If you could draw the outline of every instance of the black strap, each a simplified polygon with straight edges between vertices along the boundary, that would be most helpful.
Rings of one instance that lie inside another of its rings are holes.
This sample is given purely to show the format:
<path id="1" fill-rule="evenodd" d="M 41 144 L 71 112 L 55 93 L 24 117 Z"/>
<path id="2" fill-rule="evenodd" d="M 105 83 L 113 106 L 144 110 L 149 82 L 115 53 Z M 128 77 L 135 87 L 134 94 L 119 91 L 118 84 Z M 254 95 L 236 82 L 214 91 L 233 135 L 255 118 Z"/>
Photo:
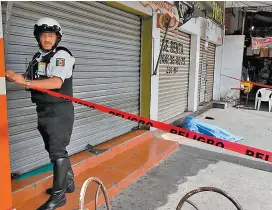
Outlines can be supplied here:
<path id="1" fill-rule="evenodd" d="M 42 58 L 42 61 L 47 61 L 51 59 L 51 57 L 53 57 L 58 51 L 63 50 L 70 54 L 72 56 L 73 56 L 71 52 L 71 51 L 64 47 L 60 46 L 58 47 L 53 51 L 52 51 L 46 55 Z M 39 57 L 41 53 L 39 52 L 37 52 L 33 57 L 32 61 L 38 57 L 38 55 Z"/>
<path id="2" fill-rule="evenodd" d="M 67 52 L 72 56 L 73 56 L 71 52 L 71 51 L 64 47 L 60 46 L 56 48 L 56 52 L 60 50 L 63 50 Z"/>

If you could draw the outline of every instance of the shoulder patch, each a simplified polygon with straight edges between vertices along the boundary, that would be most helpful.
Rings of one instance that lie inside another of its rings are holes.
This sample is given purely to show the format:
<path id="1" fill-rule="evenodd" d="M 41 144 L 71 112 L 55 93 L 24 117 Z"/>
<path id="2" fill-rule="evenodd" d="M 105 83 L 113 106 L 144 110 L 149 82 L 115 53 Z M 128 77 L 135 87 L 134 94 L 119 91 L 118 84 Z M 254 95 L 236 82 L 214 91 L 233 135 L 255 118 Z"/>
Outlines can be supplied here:
<path id="1" fill-rule="evenodd" d="M 60 66 L 64 67 L 65 65 L 65 59 L 63 58 L 56 58 L 56 66 Z"/>

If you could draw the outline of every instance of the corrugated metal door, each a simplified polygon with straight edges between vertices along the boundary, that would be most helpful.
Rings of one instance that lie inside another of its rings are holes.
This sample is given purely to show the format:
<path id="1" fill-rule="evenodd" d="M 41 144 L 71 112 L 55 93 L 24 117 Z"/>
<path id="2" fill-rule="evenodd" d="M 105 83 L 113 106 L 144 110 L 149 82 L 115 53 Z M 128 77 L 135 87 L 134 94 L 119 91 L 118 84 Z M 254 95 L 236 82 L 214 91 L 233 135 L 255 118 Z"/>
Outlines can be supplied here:
<path id="1" fill-rule="evenodd" d="M 213 93 L 214 77 L 215 61 L 215 57 L 216 45 L 209 43 L 208 47 L 207 56 L 207 70 L 206 85 L 205 98 L 205 102 L 207 102 L 211 101 L 213 97 Z"/>
<path id="2" fill-rule="evenodd" d="M 180 31 L 177 32 L 168 32 L 165 44 L 163 50 L 160 64 L 159 69 L 159 82 L 158 117 L 158 121 L 165 121 L 170 119 L 183 113 L 187 110 L 188 104 L 189 73 L 190 63 L 190 42 L 191 36 Z M 161 44 L 165 33 L 164 31 L 161 31 Z"/>
<path id="3" fill-rule="evenodd" d="M 140 67 L 141 35 L 141 20 L 138 16 L 128 13 L 98 2 L 48 2 L 14 2 L 12 13 L 12 19 L 9 34 L 9 41 L 6 62 L 7 67 L 21 73 L 25 71 L 27 64 L 38 49 L 36 41 L 33 36 L 33 26 L 38 19 L 45 16 L 52 17 L 59 21 L 63 29 L 63 40 L 61 44 L 71 50 L 76 58 L 76 68 L 74 74 L 74 96 L 80 98 L 136 114 L 139 114 Z M 7 87 L 10 143 L 11 167 L 12 172 L 23 173 L 49 163 L 48 155 L 45 151 L 42 139 L 37 129 L 37 124 L 35 106 L 31 103 L 30 94 L 16 84 L 8 82 Z M 88 144 L 96 145 L 128 132 L 139 125 L 136 123 L 96 111 L 83 106 L 75 105 L 75 123 L 71 142 L 68 148 L 69 154 L 73 154 L 85 149 Z M 3 9 L 6 9 L 6 2 L 2 2 Z"/>
<path id="4" fill-rule="evenodd" d="M 202 40 L 201 38 L 200 44 L 200 48 L 199 65 L 199 70 L 198 87 L 198 105 L 202 104 L 205 100 L 205 96 L 206 80 L 206 57 L 205 44 L 205 40 Z"/>

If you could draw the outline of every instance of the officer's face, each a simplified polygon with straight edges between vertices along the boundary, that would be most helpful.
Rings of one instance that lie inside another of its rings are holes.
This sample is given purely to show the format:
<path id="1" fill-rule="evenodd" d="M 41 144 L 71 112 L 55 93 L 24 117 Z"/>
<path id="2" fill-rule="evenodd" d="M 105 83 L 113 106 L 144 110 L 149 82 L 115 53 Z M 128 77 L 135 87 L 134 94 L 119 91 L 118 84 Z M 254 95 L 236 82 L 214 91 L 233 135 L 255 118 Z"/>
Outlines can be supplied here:
<path id="1" fill-rule="evenodd" d="M 56 42 L 57 40 L 57 35 L 54 33 L 50 33 L 44 32 L 46 33 L 42 33 L 40 36 L 40 40 L 42 47 L 46 50 L 50 50 Z"/>

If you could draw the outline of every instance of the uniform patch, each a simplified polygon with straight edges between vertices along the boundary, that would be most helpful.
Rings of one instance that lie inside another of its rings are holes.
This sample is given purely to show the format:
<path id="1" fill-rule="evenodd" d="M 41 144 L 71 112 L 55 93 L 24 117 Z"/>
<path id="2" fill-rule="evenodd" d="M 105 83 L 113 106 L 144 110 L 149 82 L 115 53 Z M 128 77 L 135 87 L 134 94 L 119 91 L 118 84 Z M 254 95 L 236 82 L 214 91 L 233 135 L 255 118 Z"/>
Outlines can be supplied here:
<path id="1" fill-rule="evenodd" d="M 57 58 L 56 61 L 56 66 L 60 66 L 64 67 L 65 65 L 65 59 L 61 58 Z"/>
<path id="2" fill-rule="evenodd" d="M 42 62 L 38 62 L 38 75 L 46 75 L 46 63 Z"/>

